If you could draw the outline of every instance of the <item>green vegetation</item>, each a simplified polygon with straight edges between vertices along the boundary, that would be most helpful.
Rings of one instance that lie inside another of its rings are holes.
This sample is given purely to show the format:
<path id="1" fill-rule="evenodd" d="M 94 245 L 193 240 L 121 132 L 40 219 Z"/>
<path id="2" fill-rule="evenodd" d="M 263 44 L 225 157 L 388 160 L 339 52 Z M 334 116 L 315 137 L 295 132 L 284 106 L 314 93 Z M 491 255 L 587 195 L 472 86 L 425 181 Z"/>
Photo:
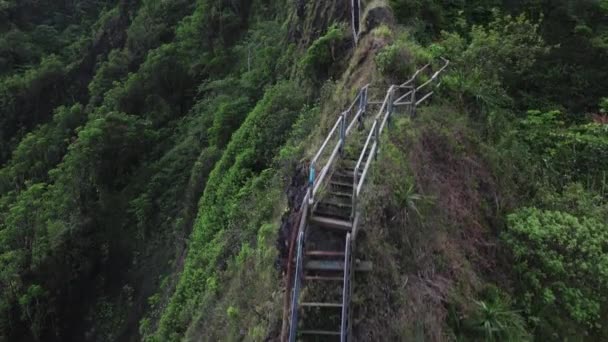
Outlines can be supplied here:
<path id="1" fill-rule="evenodd" d="M 365 310 L 361 333 L 382 331 L 388 336 L 404 336 L 434 340 L 449 336 L 457 340 L 519 341 L 526 340 L 604 340 L 608 336 L 604 322 L 608 316 L 605 282 L 608 235 L 606 159 L 608 131 L 603 114 L 605 86 L 607 81 L 597 61 L 606 61 L 608 50 L 597 43 L 607 37 L 606 24 L 596 16 L 607 11 L 597 2 L 554 1 L 550 12 L 545 2 L 509 3 L 474 2 L 445 4 L 434 1 L 396 1 L 391 1 L 399 22 L 407 26 L 393 29 L 394 41 L 376 56 L 378 68 L 392 80 L 413 71 L 404 58 L 419 66 L 442 55 L 452 62 L 431 105 L 420 110 L 416 119 L 399 118 L 390 130 L 377 168 L 383 170 L 373 177 L 366 203 L 366 229 L 372 231 L 362 250 L 382 265 L 377 274 L 382 280 L 365 280 L 361 287 Z M 382 281 L 395 290 L 390 303 L 369 288 L 383 288 Z M 383 326 L 376 317 L 390 316 L 398 322 Z M 588 63 L 586 57 L 595 56 L 599 59 Z"/>
<path id="2" fill-rule="evenodd" d="M 372 276 L 357 278 L 355 334 L 361 339 L 491 341 L 608 340 L 608 258 L 608 68 L 608 1 L 469 1 L 403 0 L 373 1 L 358 46 L 352 42 L 349 13 L 339 1 L 120 0 L 32 1 L 0 0 L 0 341 L 129 340 L 166 341 L 195 340 L 264 340 L 278 336 L 282 320 L 283 276 L 291 226 L 305 182 L 306 162 L 359 86 L 371 81 L 383 86 L 405 80 L 421 65 L 446 57 L 452 62 L 428 106 L 421 107 L 415 119 L 399 116 L 391 121 L 363 198 L 365 209 L 360 251 L 376 265 Z"/>
<path id="3" fill-rule="evenodd" d="M 514 269 L 522 281 L 521 298 L 527 313 L 536 316 L 540 315 L 543 323 L 560 324 L 556 326 L 542 327 L 550 331 L 560 330 L 564 318 L 592 329 L 601 327 L 601 309 L 605 304 L 605 295 L 608 282 L 606 257 L 608 229 L 607 224 L 592 218 L 579 218 L 565 212 L 540 210 L 535 208 L 524 208 L 508 217 L 509 227 L 503 236 L 506 246 L 512 250 L 515 261 Z M 579 330 L 578 334 L 585 333 L 585 330 Z"/>

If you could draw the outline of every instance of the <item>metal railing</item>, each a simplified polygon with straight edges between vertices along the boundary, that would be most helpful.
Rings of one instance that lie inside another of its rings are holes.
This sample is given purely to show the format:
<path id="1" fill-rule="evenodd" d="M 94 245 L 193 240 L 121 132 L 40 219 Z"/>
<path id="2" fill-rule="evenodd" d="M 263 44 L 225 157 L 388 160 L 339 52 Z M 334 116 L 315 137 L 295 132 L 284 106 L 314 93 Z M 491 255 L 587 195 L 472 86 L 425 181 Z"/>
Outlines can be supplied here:
<path id="1" fill-rule="evenodd" d="M 295 341 L 297 328 L 298 316 L 298 301 L 300 293 L 303 271 L 303 253 L 307 222 L 310 209 L 315 203 L 314 196 L 319 190 L 332 166 L 336 160 L 338 153 L 342 150 L 346 136 L 350 133 L 355 124 L 361 124 L 366 111 L 368 95 L 369 84 L 361 88 L 356 97 L 345 111 L 341 113 L 338 119 L 328 134 L 311 163 L 309 170 L 309 182 L 307 191 L 300 208 L 301 216 L 298 231 L 296 266 L 295 274 L 293 280 L 293 289 L 291 293 L 290 320 L 288 328 L 289 332 L 288 340 L 291 342 Z M 329 158 L 323 167 L 318 178 L 316 176 L 316 166 L 328 147 L 331 140 L 336 137 L 336 132 L 339 132 L 338 140 L 333 148 Z"/>
<path id="2" fill-rule="evenodd" d="M 297 323 L 298 319 L 298 301 L 301 285 L 301 275 L 303 271 L 303 256 L 304 232 L 300 232 L 298 238 L 298 245 L 296 261 L 296 269 L 295 271 L 296 275 L 293 289 L 291 317 L 290 320 Z M 295 341 L 296 335 L 296 329 L 292 327 L 290 330 L 289 341 Z"/>
<path id="3" fill-rule="evenodd" d="M 346 238 L 345 253 L 345 262 L 343 286 L 343 294 L 341 330 L 341 342 L 347 342 L 351 340 L 352 332 L 352 317 L 353 311 L 350 303 L 354 288 L 353 283 L 354 273 L 354 251 L 356 248 L 356 241 L 358 230 L 358 215 L 353 222 L 353 228 L 351 232 L 347 234 Z"/>
<path id="4" fill-rule="evenodd" d="M 309 169 L 309 204 L 314 206 L 315 196 L 318 192 L 323 184 L 331 168 L 334 164 L 339 153 L 343 150 L 345 139 L 351 131 L 355 124 L 360 123 L 364 115 L 366 110 L 369 85 L 365 85 L 358 93 L 355 99 L 346 110 L 342 112 L 321 146 L 319 150 L 312 160 Z M 338 138 L 324 166 L 322 168 L 317 178 L 317 164 L 323 155 L 327 152 L 327 148 L 330 144 L 331 140 Z"/>
<path id="5" fill-rule="evenodd" d="M 431 76 L 429 80 L 417 87 L 413 85 L 418 77 L 430 67 L 430 63 L 416 71 L 412 78 L 400 85 L 392 85 L 387 92 L 381 107 L 374 121 L 353 171 L 353 186 L 351 220 L 352 224 L 352 231 L 346 237 L 344 268 L 342 313 L 341 324 L 341 342 L 350 340 L 352 328 L 352 310 L 350 304 L 353 288 L 353 267 L 354 259 L 353 252 L 355 248 L 359 217 L 358 202 L 366 177 L 369 172 L 372 162 L 379 150 L 380 136 L 388 124 L 396 106 L 407 106 L 406 110 L 410 115 L 414 115 L 417 107 L 433 95 L 434 91 L 430 91 L 418 99 L 418 94 L 425 88 L 437 80 L 439 76 L 449 65 L 449 61 L 442 58 L 444 65 Z M 356 97 L 346 111 L 342 112 L 310 164 L 308 189 L 302 203 L 297 245 L 296 267 L 291 300 L 291 307 L 289 327 L 289 341 L 295 341 L 297 328 L 298 314 L 298 302 L 300 293 L 303 271 L 303 253 L 308 217 L 315 204 L 315 196 L 326 179 L 339 154 L 343 151 L 345 139 L 357 123 L 362 126 L 368 103 L 369 84 L 361 88 Z M 317 164 L 328 150 L 331 139 L 338 138 L 317 178 Z"/>
<path id="6" fill-rule="evenodd" d="M 289 342 L 295 342 L 298 317 L 298 302 L 300 294 L 301 284 L 301 280 L 303 273 L 303 257 L 304 245 L 308 215 L 309 203 L 308 199 L 310 194 L 310 189 L 308 189 L 306 194 L 302 201 L 300 209 L 301 214 L 298 229 L 296 264 L 295 275 L 293 281 L 293 288 L 291 300 L 290 325 L 289 330 Z M 290 259 L 288 263 L 292 263 Z"/>
<path id="7" fill-rule="evenodd" d="M 430 91 L 417 100 L 417 96 L 424 88 L 435 82 L 444 70 L 448 67 L 449 63 L 447 59 L 442 58 L 444 65 L 431 76 L 429 80 L 417 87 L 413 85 L 418 76 L 430 67 L 430 63 L 417 70 L 411 79 L 400 85 L 392 85 L 388 90 L 381 108 L 374 120 L 374 122 L 353 171 L 353 184 L 352 205 L 351 220 L 354 220 L 358 212 L 358 200 L 360 196 L 365 179 L 371 166 L 372 158 L 376 158 L 380 142 L 380 136 L 391 118 L 395 106 L 405 105 L 407 110 L 410 115 L 415 115 L 416 109 L 419 105 L 431 97 L 434 91 Z M 399 92 L 403 92 L 403 94 L 395 95 Z M 361 172 L 361 165 L 365 166 Z"/>
<path id="8" fill-rule="evenodd" d="M 350 305 L 351 283 L 352 278 L 351 276 L 352 270 L 352 266 L 351 233 L 348 233 L 346 237 L 344 263 L 343 286 L 343 294 L 341 325 L 341 342 L 346 342 L 349 334 L 348 325 L 349 327 Z"/>

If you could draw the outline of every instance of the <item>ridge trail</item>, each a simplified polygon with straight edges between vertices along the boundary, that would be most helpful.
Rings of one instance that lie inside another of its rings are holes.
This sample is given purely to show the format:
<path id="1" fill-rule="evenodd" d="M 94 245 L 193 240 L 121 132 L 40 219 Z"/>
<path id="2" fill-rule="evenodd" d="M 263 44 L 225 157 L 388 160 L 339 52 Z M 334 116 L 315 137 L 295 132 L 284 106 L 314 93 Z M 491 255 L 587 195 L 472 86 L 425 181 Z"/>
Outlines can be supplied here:
<path id="1" fill-rule="evenodd" d="M 373 268 L 371 261 L 364 261 L 362 255 L 356 255 L 356 243 L 360 225 L 360 208 L 358 204 L 365 180 L 380 148 L 380 137 L 398 108 L 402 108 L 401 112 L 415 117 L 417 107 L 429 99 L 435 93 L 428 89 L 430 84 L 440 85 L 436 82 L 450 62 L 442 58 L 443 65 L 435 73 L 431 72 L 432 66 L 428 64 L 416 71 L 412 78 L 400 85 L 390 86 L 383 101 L 368 101 L 370 84 L 361 88 L 353 102 L 338 118 L 310 164 L 308 189 L 301 206 L 297 240 L 293 245 L 295 250 L 295 260 L 288 261 L 295 264 L 292 283 L 290 303 L 287 321 L 283 323 L 282 341 L 310 340 L 317 341 L 352 341 L 353 313 L 351 302 L 355 272 L 371 272 Z M 431 75 L 427 81 L 418 86 L 414 85 L 420 76 L 427 73 Z M 372 118 L 365 115 L 380 105 L 376 116 Z"/>

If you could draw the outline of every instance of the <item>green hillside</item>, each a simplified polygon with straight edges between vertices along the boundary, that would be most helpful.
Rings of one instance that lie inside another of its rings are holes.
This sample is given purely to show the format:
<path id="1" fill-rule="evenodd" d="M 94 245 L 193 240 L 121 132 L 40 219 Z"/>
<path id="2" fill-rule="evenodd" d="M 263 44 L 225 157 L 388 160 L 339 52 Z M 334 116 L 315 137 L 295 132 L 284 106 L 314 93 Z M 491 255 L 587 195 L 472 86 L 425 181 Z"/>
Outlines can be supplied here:
<path id="1" fill-rule="evenodd" d="M 429 0 L 362 0 L 361 33 L 354 41 L 350 1 L 320 0 L 138 0 L 0 0 L 0 341 L 279 341 L 284 323 L 290 249 L 308 179 L 309 164 L 338 117 L 366 83 L 373 85 L 372 101 L 381 101 L 390 85 L 404 83 L 419 67 L 446 57 L 450 62 L 431 98 L 414 117 L 398 114 L 382 136 L 380 152 L 364 188 L 360 250 L 374 265 L 373 272 L 357 278 L 353 294 L 355 339 L 363 341 L 608 341 L 608 113 L 608 2 L 604 0 L 449 1 Z"/>

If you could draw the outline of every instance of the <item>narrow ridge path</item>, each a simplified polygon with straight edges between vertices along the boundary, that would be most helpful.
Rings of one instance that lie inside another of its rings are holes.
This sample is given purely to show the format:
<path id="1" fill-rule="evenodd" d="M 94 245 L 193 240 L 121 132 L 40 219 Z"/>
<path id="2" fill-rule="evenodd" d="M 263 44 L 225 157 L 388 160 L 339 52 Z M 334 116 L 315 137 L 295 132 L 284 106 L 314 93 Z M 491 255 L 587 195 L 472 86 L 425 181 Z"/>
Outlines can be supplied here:
<path id="1" fill-rule="evenodd" d="M 400 85 L 394 85 L 389 88 L 383 101 L 368 101 L 369 85 L 364 86 L 346 111 L 341 114 L 312 161 L 309 172 L 309 186 L 301 208 L 301 216 L 295 248 L 295 266 L 288 321 L 283 326 L 289 330 L 282 332 L 282 341 L 352 341 L 352 319 L 353 313 L 351 302 L 355 272 L 369 272 L 373 270 L 372 263 L 356 253 L 356 241 L 359 229 L 360 210 L 358 200 L 368 172 L 380 148 L 380 135 L 389 124 L 391 117 L 398 107 L 403 108 L 402 114 L 415 115 L 417 107 L 432 96 L 433 91 L 423 92 L 430 85 L 437 81 L 440 74 L 447 68 L 449 61 L 443 59 L 443 66 L 418 87 L 414 85 L 422 74 L 431 72 L 432 66 L 427 65 L 418 70 L 411 79 Z M 380 105 L 376 117 L 366 115 Z"/>

